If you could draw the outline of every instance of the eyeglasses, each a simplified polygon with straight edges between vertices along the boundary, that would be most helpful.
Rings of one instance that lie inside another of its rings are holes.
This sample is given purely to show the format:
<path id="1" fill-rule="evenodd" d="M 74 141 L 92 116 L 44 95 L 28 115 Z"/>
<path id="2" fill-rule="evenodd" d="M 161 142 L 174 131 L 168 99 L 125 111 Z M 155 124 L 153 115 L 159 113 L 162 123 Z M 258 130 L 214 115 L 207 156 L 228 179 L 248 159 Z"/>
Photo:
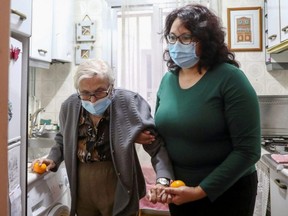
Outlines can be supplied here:
<path id="1" fill-rule="evenodd" d="M 78 97 L 82 100 L 87 100 L 91 101 L 92 96 L 96 98 L 97 99 L 101 99 L 107 96 L 108 96 L 109 93 L 111 89 L 111 86 L 109 86 L 109 88 L 105 91 L 95 91 L 94 93 L 86 92 L 82 92 L 78 93 Z"/>
<path id="2" fill-rule="evenodd" d="M 179 38 L 180 43 L 185 44 L 183 45 L 187 45 L 193 42 L 193 38 L 191 34 L 187 34 L 185 33 L 179 36 L 174 35 L 176 34 L 171 33 L 169 34 L 168 34 L 166 38 L 167 38 L 167 41 L 171 44 L 175 44 Z"/>

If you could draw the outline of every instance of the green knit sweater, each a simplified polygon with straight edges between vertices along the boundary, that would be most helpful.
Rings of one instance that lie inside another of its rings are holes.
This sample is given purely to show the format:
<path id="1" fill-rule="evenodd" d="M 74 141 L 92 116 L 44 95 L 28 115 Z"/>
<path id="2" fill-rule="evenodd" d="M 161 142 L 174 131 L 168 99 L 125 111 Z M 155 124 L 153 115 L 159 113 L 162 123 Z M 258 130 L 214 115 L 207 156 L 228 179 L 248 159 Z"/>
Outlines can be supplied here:
<path id="1" fill-rule="evenodd" d="M 223 64 L 212 70 L 208 70 L 204 76 L 193 86 L 187 89 L 181 89 L 179 85 L 178 74 L 170 72 L 166 73 L 162 80 L 158 91 L 155 118 L 156 126 L 166 142 L 168 152 L 172 160 L 176 179 L 180 179 L 190 186 L 195 186 L 200 185 L 207 194 L 210 200 L 214 200 L 235 183 L 238 179 L 255 171 L 255 163 L 259 160 L 261 153 L 260 123 L 258 99 L 256 94 L 253 88 L 244 74 L 241 70 L 229 64 Z"/>

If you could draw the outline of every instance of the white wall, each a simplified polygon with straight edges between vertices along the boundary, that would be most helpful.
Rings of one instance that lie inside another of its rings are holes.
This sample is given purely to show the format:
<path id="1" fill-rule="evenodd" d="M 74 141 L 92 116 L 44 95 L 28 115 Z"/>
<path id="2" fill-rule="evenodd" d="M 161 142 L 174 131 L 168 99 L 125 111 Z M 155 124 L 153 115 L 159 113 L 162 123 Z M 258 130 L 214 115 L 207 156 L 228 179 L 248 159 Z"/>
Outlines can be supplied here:
<path id="1" fill-rule="evenodd" d="M 52 121 L 57 123 L 61 103 L 72 93 L 76 91 L 73 86 L 73 77 L 75 66 L 74 62 L 70 64 L 52 64 L 49 70 L 38 69 L 37 73 L 36 92 L 38 98 L 41 98 L 41 106 L 46 108 L 46 112 L 41 114 L 41 118 L 46 119 L 52 119 Z M 264 48 L 262 52 L 236 52 L 236 57 L 239 62 L 240 60 L 241 67 L 249 79 L 258 94 L 264 95 L 283 94 L 288 94 L 288 70 L 268 72 L 266 69 Z M 75 16 L 74 23 L 81 22 L 86 14 L 93 20 L 95 20 L 97 30 L 95 46 L 96 57 L 106 57 L 107 38 L 105 35 L 102 16 L 106 15 L 105 14 L 102 9 L 105 3 L 105 0 L 74 0 L 75 4 Z M 220 11 L 222 15 L 223 25 L 227 27 L 227 8 L 232 7 L 248 7 L 257 6 L 264 7 L 264 0 L 222 0 L 222 7 Z"/>
<path id="2" fill-rule="evenodd" d="M 265 59 L 265 55 L 264 48 L 265 50 L 264 33 L 263 29 L 263 52 L 236 52 L 236 56 L 237 60 L 241 62 L 241 68 L 245 73 L 249 79 L 256 91 L 260 95 L 275 95 L 280 94 L 278 95 L 288 94 L 288 70 L 277 71 L 269 72 L 266 70 Z M 264 10 L 264 0 L 222 0 L 222 17 L 224 25 L 227 26 L 227 8 L 242 7 L 262 7 L 262 25 L 264 30 L 264 16 L 263 18 Z"/>
<path id="3" fill-rule="evenodd" d="M 67 97 L 76 92 L 73 85 L 73 76 L 76 68 L 75 63 L 75 56 L 74 58 L 74 62 L 65 64 L 59 63 L 52 64 L 49 69 L 36 69 L 36 86 L 35 90 L 36 94 L 36 97 L 40 102 L 33 107 L 32 97 L 30 100 L 30 110 L 34 110 L 39 107 L 45 107 L 45 112 L 40 114 L 38 118 L 47 119 L 51 119 L 53 123 L 58 123 L 58 116 L 60 109 L 61 104 Z M 75 14 L 73 22 L 74 24 L 78 23 L 82 21 L 87 14 L 91 20 L 95 21 L 96 27 L 96 40 L 94 44 L 94 52 L 96 53 L 96 57 L 104 57 L 103 50 L 105 46 L 105 39 L 103 39 L 102 13 L 103 13 L 102 9 L 105 3 L 106 4 L 104 0 L 74 0 L 74 10 Z M 76 41 L 75 40 L 74 44 L 76 48 Z"/>

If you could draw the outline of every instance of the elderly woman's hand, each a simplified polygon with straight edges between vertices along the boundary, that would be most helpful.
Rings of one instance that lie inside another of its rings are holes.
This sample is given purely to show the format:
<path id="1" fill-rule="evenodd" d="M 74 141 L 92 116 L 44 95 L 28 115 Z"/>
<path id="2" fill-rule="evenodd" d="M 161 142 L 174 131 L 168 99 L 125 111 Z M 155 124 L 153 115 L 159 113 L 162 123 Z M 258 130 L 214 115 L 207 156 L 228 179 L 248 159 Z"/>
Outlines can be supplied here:
<path id="1" fill-rule="evenodd" d="M 135 142 L 139 144 L 152 144 L 153 141 L 155 141 L 155 136 L 151 134 L 151 132 L 147 130 L 144 131 L 141 132 L 141 134 L 140 132 L 136 138 Z"/>
<path id="2" fill-rule="evenodd" d="M 32 170 L 33 168 L 35 163 L 38 162 L 41 167 L 42 162 L 43 163 L 46 164 L 47 168 L 46 166 L 46 171 L 48 171 L 54 168 L 56 165 L 54 161 L 49 159 L 43 158 L 38 158 L 40 159 L 36 159 L 32 162 L 31 167 Z"/>
<path id="3" fill-rule="evenodd" d="M 160 184 L 156 184 L 154 187 L 150 188 L 150 189 L 147 194 L 147 198 L 150 202 L 154 203 L 154 204 L 158 202 L 161 203 L 167 203 L 171 202 L 172 198 L 172 196 L 171 195 L 166 193 L 165 190 L 166 187 Z"/>

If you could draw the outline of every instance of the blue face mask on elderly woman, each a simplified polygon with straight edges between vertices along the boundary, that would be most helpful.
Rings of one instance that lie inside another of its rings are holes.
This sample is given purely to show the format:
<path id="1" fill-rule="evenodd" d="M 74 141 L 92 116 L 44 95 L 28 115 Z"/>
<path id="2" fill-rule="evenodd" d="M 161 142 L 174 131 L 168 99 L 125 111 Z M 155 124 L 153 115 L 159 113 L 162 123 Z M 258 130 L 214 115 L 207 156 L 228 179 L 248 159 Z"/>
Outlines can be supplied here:
<path id="1" fill-rule="evenodd" d="M 85 100 L 81 100 L 82 104 L 82 105 L 87 111 L 93 115 L 100 116 L 98 115 L 103 115 L 103 114 L 108 107 L 111 103 L 111 98 L 110 100 L 109 96 L 105 96 L 107 97 L 98 100 L 94 103 Z"/>
<path id="2" fill-rule="evenodd" d="M 180 67 L 183 68 L 190 68 L 197 64 L 199 60 L 199 58 L 196 54 L 196 43 L 184 44 L 183 44 L 178 41 L 174 44 L 169 44 L 168 48 L 169 50 L 170 56 L 175 63 L 176 64 Z"/>

